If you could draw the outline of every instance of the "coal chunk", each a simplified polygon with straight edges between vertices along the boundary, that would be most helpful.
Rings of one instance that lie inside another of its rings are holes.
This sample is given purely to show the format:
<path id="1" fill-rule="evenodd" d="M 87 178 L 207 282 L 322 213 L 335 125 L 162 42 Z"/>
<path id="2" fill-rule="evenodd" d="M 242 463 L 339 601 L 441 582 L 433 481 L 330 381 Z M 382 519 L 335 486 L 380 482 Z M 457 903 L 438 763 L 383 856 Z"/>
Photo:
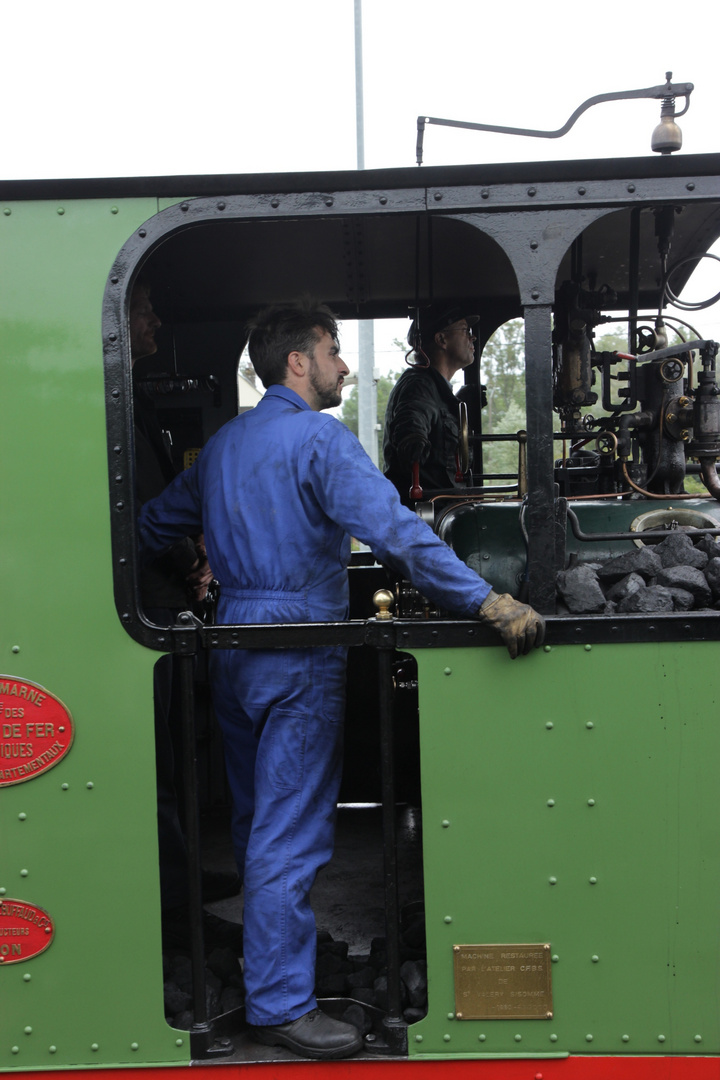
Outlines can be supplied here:
<path id="1" fill-rule="evenodd" d="M 705 577 L 711 589 L 714 599 L 720 598 L 720 555 L 710 559 L 704 571 Z"/>
<path id="2" fill-rule="evenodd" d="M 189 1010 L 186 1010 L 176 1016 L 173 1020 L 172 1026 L 182 1030 L 189 1030 L 193 1027 L 194 1021 L 194 1016 L 193 1012 Z"/>
<path id="3" fill-rule="evenodd" d="M 660 557 L 663 567 L 667 568 L 673 566 L 681 565 L 690 566 L 701 569 L 705 566 L 708 560 L 707 553 L 693 545 L 690 535 L 686 532 L 676 530 L 669 532 L 665 540 L 657 544 L 653 548 L 654 553 Z"/>
<path id="4" fill-rule="evenodd" d="M 324 955 L 329 954 L 337 957 L 341 960 L 346 960 L 348 955 L 348 942 L 342 941 L 331 940 L 318 944 L 318 951 Z"/>
<path id="5" fill-rule="evenodd" d="M 316 967 L 316 977 L 320 980 L 324 980 L 326 976 L 336 975 L 341 972 L 342 962 L 341 958 L 337 954 L 322 952 L 317 956 Z"/>
<path id="6" fill-rule="evenodd" d="M 618 604 L 617 612 L 628 613 L 654 613 L 674 610 L 673 596 L 668 588 L 659 585 L 646 587 L 631 594 Z"/>
<path id="7" fill-rule="evenodd" d="M 598 579 L 605 585 L 611 585 L 619 581 L 627 575 L 633 573 L 640 575 L 646 581 L 657 576 L 662 567 L 662 563 L 659 556 L 654 553 L 649 547 L 643 546 L 632 551 L 626 552 L 604 563 L 597 572 Z"/>
<path id="8" fill-rule="evenodd" d="M 673 597 L 674 609 L 677 611 L 687 611 L 692 609 L 694 604 L 694 598 L 692 594 L 684 589 L 678 588 L 670 588 L 669 590 Z"/>
<path id="9" fill-rule="evenodd" d="M 708 535 L 704 535 L 695 544 L 696 549 L 704 552 L 708 555 L 709 559 L 720 557 L 720 541 L 718 537 Z"/>
<path id="10" fill-rule="evenodd" d="M 388 998 L 387 975 L 380 975 L 375 981 L 374 986 L 374 990 L 377 1006 L 386 1011 L 388 1007 Z"/>
<path id="11" fill-rule="evenodd" d="M 377 1006 L 377 998 L 374 989 L 361 987 L 355 989 L 352 994 L 352 997 L 357 1001 L 374 1007 Z"/>
<path id="12" fill-rule="evenodd" d="M 221 998 L 222 985 L 218 979 L 209 972 L 206 972 L 206 985 L 205 990 L 207 1014 L 209 1018 L 213 1018 L 221 1014 L 220 998 Z"/>
<path id="13" fill-rule="evenodd" d="M 192 998 L 190 994 L 182 990 L 172 980 L 164 983 L 163 991 L 164 995 L 164 1006 L 166 1014 L 173 1016 L 190 1008 L 192 1004 Z"/>
<path id="14" fill-rule="evenodd" d="M 205 994 L 207 1017 L 212 1018 L 219 1016 L 221 1012 L 220 997 L 219 993 L 213 988 L 206 986 L 206 992 Z M 173 1021 L 173 1026 L 179 1027 L 185 1029 L 191 1028 L 194 1022 L 194 1018 L 192 1010 L 188 1009 L 178 1014 Z"/>
<path id="15" fill-rule="evenodd" d="M 630 573 L 610 587 L 606 594 L 607 600 L 616 604 L 620 602 L 633 593 L 646 586 L 644 578 L 640 575 L 636 573 Z"/>
<path id="16" fill-rule="evenodd" d="M 372 967 L 368 965 L 358 971 L 348 975 L 346 980 L 349 991 L 362 987 L 368 988 L 373 986 L 374 981 L 377 976 L 376 970 Z"/>
<path id="17" fill-rule="evenodd" d="M 693 595 L 696 608 L 709 606 L 712 598 L 711 589 L 702 571 L 694 567 L 688 566 L 675 566 L 662 569 L 657 577 L 657 585 L 686 590 Z"/>
<path id="18" fill-rule="evenodd" d="M 213 949 L 207 957 L 206 966 L 223 984 L 239 987 L 243 985 L 241 970 L 236 953 L 230 947 Z"/>
<path id="19" fill-rule="evenodd" d="M 342 1022 L 353 1024 L 363 1037 L 371 1032 L 372 1028 L 372 1024 L 369 1016 L 365 1009 L 360 1005 L 356 1003 L 352 1003 L 346 1008 L 341 1017 Z"/>
<path id="20" fill-rule="evenodd" d="M 193 988 L 192 973 L 192 965 L 189 956 L 182 954 L 178 954 L 173 957 L 170 967 L 170 971 L 171 977 L 181 990 L 191 995 Z"/>
<path id="21" fill-rule="evenodd" d="M 599 583 L 597 572 L 587 566 L 581 565 L 565 571 L 560 571 L 557 575 L 557 588 L 570 613 L 574 614 L 585 613 L 590 613 L 602 611 L 605 605 L 605 596 Z"/>
<path id="22" fill-rule="evenodd" d="M 402 964 L 400 971 L 401 978 L 407 992 L 408 1001 L 411 1007 L 421 1007 L 427 1005 L 427 967 L 424 961 L 411 960 Z"/>

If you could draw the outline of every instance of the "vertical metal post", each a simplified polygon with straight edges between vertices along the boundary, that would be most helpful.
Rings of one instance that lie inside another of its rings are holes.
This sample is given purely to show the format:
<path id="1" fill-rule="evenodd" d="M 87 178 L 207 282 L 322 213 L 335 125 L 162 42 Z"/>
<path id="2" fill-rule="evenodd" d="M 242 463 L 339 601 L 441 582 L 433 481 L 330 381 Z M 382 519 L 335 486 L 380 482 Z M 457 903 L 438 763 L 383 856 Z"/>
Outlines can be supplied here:
<path id="1" fill-rule="evenodd" d="M 377 391 L 374 376 L 374 330 L 372 320 L 359 322 L 358 331 L 358 437 L 361 444 L 374 463 L 378 465 L 377 426 Z M 363 60 L 362 55 L 362 0 L 354 0 L 355 69 L 356 89 L 356 125 L 357 169 L 365 169 L 364 146 Z"/>
<path id="2" fill-rule="evenodd" d="M 356 130 L 357 152 L 357 168 L 360 170 L 365 168 L 364 159 L 364 119 L 363 86 L 362 32 L 362 0 L 354 0 L 354 27 L 355 61 L 356 99 Z"/>
<path id="3" fill-rule="evenodd" d="M 525 327 L 528 457 L 528 505 L 526 521 L 529 538 L 528 573 L 531 603 L 541 614 L 555 613 L 555 530 L 554 499 L 555 495 L 554 474 L 554 450 L 552 426 L 552 360 L 551 309 L 549 303 L 525 306 Z"/>
<path id="4" fill-rule="evenodd" d="M 628 348 L 631 354 L 635 355 L 637 351 L 637 330 L 639 303 L 639 259 L 640 237 L 640 207 L 634 207 L 631 211 L 630 246 L 629 252 L 628 283 L 629 304 L 628 339 Z"/>
<path id="5" fill-rule="evenodd" d="M 392 659 L 393 648 L 378 648 L 379 671 L 382 803 L 383 807 L 384 875 L 387 957 L 387 980 L 388 1010 L 382 1024 L 388 1046 L 394 1053 L 403 1054 L 407 1051 L 407 1030 L 402 1013 L 400 967 L 400 918 L 397 863 L 397 837 L 394 774 L 394 748 Z"/>
<path id="6" fill-rule="evenodd" d="M 372 321 L 364 320 L 358 323 L 358 433 L 359 441 L 374 464 L 378 465 L 379 458 L 377 432 L 377 391 L 374 367 L 374 325 Z"/>
<path id="7" fill-rule="evenodd" d="M 180 666 L 182 742 L 183 748 L 183 772 L 186 800 L 186 816 L 185 827 L 188 862 L 188 887 L 192 974 L 194 1023 L 192 1031 L 193 1041 L 198 1041 L 200 1054 L 208 1048 L 210 1027 L 208 1023 L 205 978 L 205 959 L 202 920 L 202 892 L 195 723 L 194 690 L 194 655 L 176 655 L 175 660 Z"/>

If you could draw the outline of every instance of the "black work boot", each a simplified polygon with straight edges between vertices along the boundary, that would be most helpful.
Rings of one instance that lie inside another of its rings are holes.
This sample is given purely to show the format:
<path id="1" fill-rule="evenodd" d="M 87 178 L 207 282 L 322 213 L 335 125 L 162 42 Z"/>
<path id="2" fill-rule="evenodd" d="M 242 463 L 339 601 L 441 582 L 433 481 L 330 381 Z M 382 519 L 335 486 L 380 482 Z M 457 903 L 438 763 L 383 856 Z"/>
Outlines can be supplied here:
<path id="1" fill-rule="evenodd" d="M 251 1037 L 261 1043 L 271 1046 L 284 1046 L 299 1056 L 317 1059 L 337 1059 L 352 1056 L 362 1048 L 363 1041 L 359 1032 L 353 1025 L 333 1019 L 316 1007 L 294 1021 L 285 1024 L 250 1027 Z"/>

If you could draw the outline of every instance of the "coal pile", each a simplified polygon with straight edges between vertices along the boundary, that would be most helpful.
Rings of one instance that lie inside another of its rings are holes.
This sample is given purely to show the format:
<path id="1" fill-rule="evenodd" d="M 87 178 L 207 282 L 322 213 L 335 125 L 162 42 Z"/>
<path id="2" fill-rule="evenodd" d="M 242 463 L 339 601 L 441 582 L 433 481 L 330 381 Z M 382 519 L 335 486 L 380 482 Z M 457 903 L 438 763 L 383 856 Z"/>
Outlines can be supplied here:
<path id="1" fill-rule="evenodd" d="M 693 542 L 693 530 L 678 529 L 669 532 L 665 539 L 654 545 L 648 544 L 601 563 L 586 563 L 573 565 L 557 574 L 558 614 L 583 614 L 648 613 L 713 609 L 720 610 L 720 543 L 713 537 L 705 535 Z"/>
<path id="2" fill-rule="evenodd" d="M 206 1004 L 208 1018 L 212 1019 L 230 1012 L 244 1004 L 244 992 L 241 968 L 236 953 L 230 948 L 216 948 L 209 953 L 206 959 Z M 179 950 L 163 953 L 164 1001 L 166 1021 L 174 1028 L 189 1030 L 194 1022 L 192 1007 L 192 967 L 189 954 Z"/>
<path id="3" fill-rule="evenodd" d="M 328 933 L 321 931 L 318 935 L 318 951 L 316 971 L 316 994 L 318 998 L 348 997 L 357 1002 L 383 1011 L 387 1010 L 387 958 L 385 938 L 374 938 L 368 955 L 348 956 L 347 943 L 334 941 Z M 401 965 L 400 972 L 403 1016 L 407 1023 L 414 1023 L 423 1018 L 427 1011 L 427 974 L 424 913 L 418 910 L 401 928 L 400 952 Z M 351 1005 L 342 1019 L 360 1026 L 350 1015 L 355 1008 Z"/>
<path id="4" fill-rule="evenodd" d="M 374 938 L 368 955 L 349 956 L 347 942 L 334 940 L 328 932 L 318 931 L 315 992 L 318 998 L 353 998 L 341 1018 L 355 1026 L 365 1035 L 373 1029 L 371 1009 L 387 1009 L 387 952 L 385 938 Z M 423 1019 L 427 1011 L 427 975 L 424 913 L 419 910 L 403 923 L 401 934 L 401 987 L 403 1014 L 407 1024 Z M 208 1017 L 213 1020 L 244 1005 L 242 970 L 236 954 L 229 948 L 217 948 L 208 954 L 206 962 L 206 1000 Z M 190 1030 L 194 1021 L 192 1007 L 192 971 L 189 954 L 180 950 L 163 953 L 165 1015 L 168 1023 L 175 1028 Z"/>

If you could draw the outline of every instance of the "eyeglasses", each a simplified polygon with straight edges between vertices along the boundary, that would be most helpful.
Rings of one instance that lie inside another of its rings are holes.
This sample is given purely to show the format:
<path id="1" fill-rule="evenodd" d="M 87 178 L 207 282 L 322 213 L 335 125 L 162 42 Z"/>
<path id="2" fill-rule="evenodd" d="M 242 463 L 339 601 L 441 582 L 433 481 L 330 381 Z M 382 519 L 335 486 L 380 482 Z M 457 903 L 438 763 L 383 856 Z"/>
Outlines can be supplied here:
<path id="1" fill-rule="evenodd" d="M 469 326 L 463 327 L 452 327 L 446 328 L 443 333 L 458 332 L 468 335 L 471 339 L 475 339 L 475 336 L 473 328 Z"/>

